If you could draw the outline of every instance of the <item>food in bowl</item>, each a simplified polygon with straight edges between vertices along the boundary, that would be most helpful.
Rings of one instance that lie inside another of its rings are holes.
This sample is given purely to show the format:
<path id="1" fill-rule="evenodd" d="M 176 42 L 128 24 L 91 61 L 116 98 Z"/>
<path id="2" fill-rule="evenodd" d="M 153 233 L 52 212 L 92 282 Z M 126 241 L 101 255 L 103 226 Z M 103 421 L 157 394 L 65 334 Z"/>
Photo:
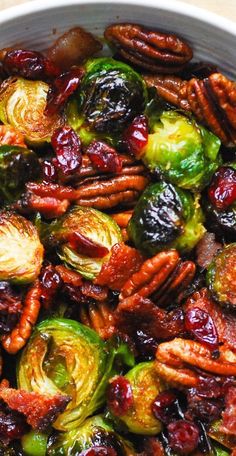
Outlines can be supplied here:
<path id="1" fill-rule="evenodd" d="M 1 202 L 0 225 L 0 323 L 2 348 L 1 415 L 0 437 L 2 453 L 7 455 L 52 456 L 62 455 L 79 456 L 227 455 L 236 450 L 235 406 L 236 388 L 236 282 L 235 258 L 236 226 L 236 163 L 235 159 L 236 129 L 235 84 L 210 63 L 194 62 L 192 49 L 182 38 L 138 25 L 128 23 L 109 25 L 103 34 L 111 49 L 111 57 L 102 55 L 102 42 L 81 27 L 68 30 L 44 53 L 19 48 L 5 49 L 1 51 L 0 124 L 0 190 Z"/>

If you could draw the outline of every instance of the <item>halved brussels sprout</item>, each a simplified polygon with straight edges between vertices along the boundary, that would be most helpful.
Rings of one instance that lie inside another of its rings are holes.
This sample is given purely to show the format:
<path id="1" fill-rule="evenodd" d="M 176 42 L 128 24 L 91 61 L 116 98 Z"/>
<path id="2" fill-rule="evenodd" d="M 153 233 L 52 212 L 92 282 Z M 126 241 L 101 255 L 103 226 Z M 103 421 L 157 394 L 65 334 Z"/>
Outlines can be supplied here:
<path id="1" fill-rule="evenodd" d="M 156 419 L 152 412 L 152 405 L 156 397 L 165 387 L 165 386 L 161 379 L 157 376 L 153 362 L 144 362 L 137 365 L 126 374 L 125 377 L 130 383 L 132 389 L 133 399 L 133 403 L 126 414 L 119 417 L 119 421 L 125 424 L 127 430 L 135 434 L 150 435 L 155 435 L 162 431 L 162 425 L 160 421 Z"/>
<path id="2" fill-rule="evenodd" d="M 78 206 L 74 206 L 65 216 L 51 224 L 51 229 L 50 242 L 55 243 L 61 243 L 58 251 L 59 257 L 68 265 L 72 267 L 85 277 L 92 280 L 98 275 L 101 269 L 103 262 L 107 260 L 113 245 L 122 241 L 122 236 L 121 231 L 117 224 L 110 216 L 92 208 Z M 104 250 L 105 255 L 99 257 L 95 252 L 91 243 L 91 255 L 81 254 L 79 251 L 72 247 L 68 240 L 73 233 L 78 233 L 96 245 Z"/>
<path id="3" fill-rule="evenodd" d="M 44 250 L 39 238 L 38 233 L 34 225 L 29 221 L 20 215 L 10 212 L 0 212 L 0 280 L 6 280 L 15 283 L 29 283 L 34 281 L 39 275 L 43 259 Z"/>
<path id="4" fill-rule="evenodd" d="M 26 182 L 35 178 L 38 176 L 40 168 L 37 156 L 33 151 L 25 148 L 12 145 L 2 145 L 0 148 L 0 191 L 2 198 L 5 202 L 10 202 L 20 195 Z"/>
<path id="5" fill-rule="evenodd" d="M 48 456 L 59 456 L 57 455 L 66 456 L 75 456 L 80 455 L 80 453 L 92 447 L 101 447 L 113 448 L 116 452 L 117 456 L 134 456 L 137 454 L 134 450 L 132 444 L 116 433 L 110 424 L 108 424 L 102 416 L 99 415 L 86 419 L 83 425 L 73 431 L 57 434 L 56 436 L 52 436 L 49 441 L 47 453 Z"/>
<path id="6" fill-rule="evenodd" d="M 161 170 L 166 178 L 172 183 L 177 185 L 182 188 L 195 190 L 204 188 L 209 182 L 212 175 L 222 161 L 218 154 L 220 147 L 220 139 L 203 127 L 198 125 L 194 120 L 188 118 L 176 111 L 163 111 L 153 127 L 153 131 L 148 135 L 148 143 L 142 150 L 142 159 L 147 166 L 152 170 L 157 169 Z"/>
<path id="7" fill-rule="evenodd" d="M 182 252 L 189 251 L 194 247 L 204 234 L 205 230 L 203 223 L 204 219 L 202 211 L 198 202 L 198 195 L 193 196 L 190 192 L 178 188 L 166 182 L 162 181 L 147 187 L 138 202 L 128 226 L 128 233 L 137 248 L 149 255 L 153 255 L 162 250 L 168 248 L 176 248 Z"/>
<path id="8" fill-rule="evenodd" d="M 79 95 L 79 105 L 84 116 L 90 127 L 95 131 L 105 133 L 121 131 L 135 116 L 142 113 L 145 107 L 147 95 L 145 83 L 141 76 L 128 65 L 110 58 L 104 57 L 102 58 L 94 59 L 87 62 L 85 69 L 86 73 L 81 83 Z"/>
<path id="9" fill-rule="evenodd" d="M 96 411 L 105 402 L 105 394 L 109 378 L 116 372 L 114 365 L 115 361 L 125 362 L 133 366 L 134 358 L 130 355 L 127 345 L 123 343 L 119 343 L 112 345 L 107 344 L 91 329 L 73 320 L 63 319 L 53 319 L 44 321 L 38 325 L 22 354 L 19 365 L 18 374 L 18 386 L 27 391 L 44 392 L 52 395 L 58 393 L 69 395 L 71 400 L 66 409 L 58 418 L 53 425 L 56 429 L 65 431 L 76 429 L 85 419 Z"/>
<path id="10" fill-rule="evenodd" d="M 52 116 L 46 115 L 44 112 L 46 105 L 47 94 L 50 86 L 46 83 L 41 81 L 32 81 L 21 78 L 11 77 L 2 83 L 0 90 L 0 120 L 5 124 L 9 124 L 13 126 L 25 136 L 25 139 L 29 144 L 40 145 L 50 140 L 53 132 L 57 128 L 64 124 L 63 116 L 59 114 L 56 114 Z"/>
<path id="11" fill-rule="evenodd" d="M 233 243 L 226 246 L 218 253 L 216 255 L 209 267 L 207 273 L 207 282 L 210 290 L 213 294 L 214 297 L 220 304 L 235 308 L 236 308 L 236 288 L 235 284 L 236 272 L 236 243 Z"/>

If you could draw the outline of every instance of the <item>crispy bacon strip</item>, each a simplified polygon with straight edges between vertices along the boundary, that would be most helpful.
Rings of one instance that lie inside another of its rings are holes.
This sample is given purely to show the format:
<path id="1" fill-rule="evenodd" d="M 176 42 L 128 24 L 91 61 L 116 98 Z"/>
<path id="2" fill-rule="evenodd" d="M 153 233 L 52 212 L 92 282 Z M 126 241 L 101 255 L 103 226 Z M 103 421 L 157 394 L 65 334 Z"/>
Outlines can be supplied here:
<path id="1" fill-rule="evenodd" d="M 63 265 L 59 265 L 55 266 L 56 271 L 58 272 L 64 283 L 75 286 L 77 287 L 82 285 L 82 276 L 77 272 L 70 269 Z"/>
<path id="2" fill-rule="evenodd" d="M 25 148 L 27 147 L 25 143 L 23 134 L 10 125 L 0 125 L 0 145 L 12 145 L 21 147 Z"/>
<path id="3" fill-rule="evenodd" d="M 233 352 L 222 347 L 219 350 L 219 358 L 216 360 L 212 359 L 212 352 L 202 344 L 195 341 L 178 338 L 175 338 L 174 340 L 160 344 L 157 349 L 156 356 L 157 361 L 168 365 L 177 369 L 182 369 L 187 364 L 191 366 L 196 367 L 211 373 L 226 376 L 236 375 L 236 356 Z"/>
<path id="4" fill-rule="evenodd" d="M 41 288 L 39 280 L 37 280 L 27 293 L 25 299 L 22 313 L 19 321 L 17 325 L 9 335 L 3 336 L 2 340 L 2 344 L 4 348 L 8 353 L 13 354 L 17 353 L 26 343 L 30 336 L 32 331 L 32 328 L 35 324 L 37 320 L 40 308 L 40 304 Z"/>
<path id="5" fill-rule="evenodd" d="M 58 394 L 51 396 L 44 394 L 32 392 L 28 392 L 21 389 L 14 389 L 9 387 L 9 383 L 7 380 L 3 380 L 0 385 L 0 398 L 7 404 L 10 409 L 17 411 L 25 415 L 28 424 L 34 429 L 42 431 L 46 430 L 56 419 L 60 413 L 64 411 L 67 405 L 71 400 L 69 396 Z"/>
<path id="6" fill-rule="evenodd" d="M 95 284 L 107 286 L 113 290 L 120 290 L 129 277 L 135 272 L 139 269 L 143 261 L 142 255 L 135 249 L 128 246 L 123 243 L 118 243 L 113 246 L 111 251 L 111 255 L 108 261 L 104 263 L 101 270 L 99 274 L 95 280 Z"/>

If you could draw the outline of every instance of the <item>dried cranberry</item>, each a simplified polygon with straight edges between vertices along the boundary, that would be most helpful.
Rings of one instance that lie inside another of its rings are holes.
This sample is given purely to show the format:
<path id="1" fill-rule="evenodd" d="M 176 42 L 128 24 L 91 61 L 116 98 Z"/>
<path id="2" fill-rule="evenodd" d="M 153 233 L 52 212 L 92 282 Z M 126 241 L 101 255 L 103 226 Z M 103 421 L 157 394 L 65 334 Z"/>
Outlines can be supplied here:
<path id="1" fill-rule="evenodd" d="M 157 349 L 158 343 L 157 339 L 143 331 L 142 329 L 138 329 L 134 335 L 134 340 L 136 348 L 140 356 L 145 359 L 150 359 L 154 357 Z"/>
<path id="2" fill-rule="evenodd" d="M 206 399 L 200 399 L 200 401 L 197 397 L 194 401 L 194 397 L 189 403 L 188 406 L 187 411 L 185 414 L 185 418 L 188 419 L 193 420 L 191 419 L 199 418 L 202 422 L 206 423 L 210 423 L 216 420 L 220 417 L 222 410 L 222 404 L 218 401 L 213 401 Z"/>
<path id="3" fill-rule="evenodd" d="M 219 344 L 217 329 L 216 328 L 213 320 L 209 313 L 197 307 L 187 310 L 185 317 L 185 324 L 186 328 L 197 340 L 206 345 L 210 348 L 213 349 L 217 348 Z"/>
<path id="4" fill-rule="evenodd" d="M 222 210 L 226 209 L 232 204 L 236 201 L 236 170 L 230 167 L 225 167 L 220 168 L 214 175 L 210 186 L 208 190 L 208 195 L 211 202 L 217 209 Z"/>
<path id="5" fill-rule="evenodd" d="M 135 117 L 131 124 L 129 126 L 126 130 L 124 134 L 124 140 L 128 148 L 129 152 L 133 154 L 138 158 L 142 155 L 142 150 L 146 145 L 148 141 L 148 120 L 146 116 L 145 115 L 142 115 Z"/>
<path id="6" fill-rule="evenodd" d="M 116 150 L 104 142 L 94 140 L 96 141 L 92 141 L 86 151 L 92 163 L 99 171 L 103 172 L 120 173 L 122 170 L 122 160 L 117 153 Z"/>
<path id="7" fill-rule="evenodd" d="M 19 50 L 12 50 L 7 52 L 4 58 L 3 63 L 3 67 L 6 72 L 11 75 L 17 75 L 34 80 L 40 79 L 44 79 L 48 77 L 54 77 L 60 75 L 60 70 L 51 62 L 47 59 L 40 53 L 35 51 L 18 49 Z"/>
<path id="8" fill-rule="evenodd" d="M 74 173 L 78 172 L 82 162 L 82 157 L 80 149 L 81 147 L 81 143 L 79 138 L 73 129 L 68 126 L 65 126 L 58 129 L 54 132 L 51 140 L 52 146 L 56 154 L 57 159 L 55 163 L 58 169 L 62 175 L 62 177 L 66 177 L 73 176 Z"/>
<path id="9" fill-rule="evenodd" d="M 95 446 L 91 448 L 80 453 L 79 456 L 117 456 L 117 452 L 113 449 L 114 448 L 101 446 L 97 447 Z"/>
<path id="10" fill-rule="evenodd" d="M 167 426 L 168 431 L 168 435 L 169 445 L 172 450 L 177 452 L 181 455 L 187 455 L 196 449 L 198 444 L 199 438 L 199 430 L 196 424 L 186 420 L 178 420 L 180 421 L 175 421 L 171 423 Z"/>
<path id="11" fill-rule="evenodd" d="M 176 402 L 177 398 L 175 393 L 170 390 L 160 392 L 154 401 L 152 405 L 152 411 L 155 417 L 161 421 L 166 424 L 170 422 L 174 418 L 178 418 L 178 414 L 176 406 Z"/>
<path id="12" fill-rule="evenodd" d="M 42 168 L 43 180 L 44 183 L 56 183 L 57 181 L 57 170 L 55 165 L 53 162 L 53 160 L 49 161 L 50 160 L 44 160 L 42 164 Z"/>
<path id="13" fill-rule="evenodd" d="M 45 114 L 52 115 L 61 110 L 64 106 L 67 100 L 78 87 L 81 80 L 84 74 L 84 70 L 81 68 L 74 68 L 69 71 L 60 75 L 54 80 L 52 85 L 49 90 L 47 96 L 47 102 L 45 110 Z"/>
<path id="14" fill-rule="evenodd" d="M 41 286 L 41 300 L 45 308 L 49 308 L 57 292 L 61 287 L 63 283 L 61 278 L 59 274 L 56 270 L 52 265 L 48 265 L 42 269 L 40 278 Z"/>
<path id="15" fill-rule="evenodd" d="M 199 375 L 199 385 L 190 392 L 194 395 L 196 394 L 199 396 L 203 398 L 217 398 L 221 397 L 222 394 L 221 385 L 217 378 L 212 376 L 207 376 Z"/>
<path id="16" fill-rule="evenodd" d="M 19 439 L 28 431 L 29 427 L 27 424 L 23 415 L 17 412 L 11 410 L 6 406 L 2 403 L 0 403 L 0 441 L 7 444 L 12 440 Z"/>
<path id="17" fill-rule="evenodd" d="M 22 308 L 22 300 L 20 294 L 16 293 L 8 282 L 0 282 L 0 331 L 2 334 L 10 332 L 16 324 L 20 316 Z"/>
<path id="18" fill-rule="evenodd" d="M 71 247 L 77 252 L 82 255 L 88 256 L 89 257 L 102 258 L 109 253 L 109 250 L 105 247 L 91 240 L 87 237 L 83 235 L 78 231 L 69 234 L 67 238 L 67 240 Z"/>
<path id="19" fill-rule="evenodd" d="M 112 380 L 108 387 L 107 396 L 108 405 L 112 413 L 116 416 L 121 416 L 125 415 L 133 404 L 133 395 L 131 385 L 129 381 L 125 377 L 119 376 Z"/>

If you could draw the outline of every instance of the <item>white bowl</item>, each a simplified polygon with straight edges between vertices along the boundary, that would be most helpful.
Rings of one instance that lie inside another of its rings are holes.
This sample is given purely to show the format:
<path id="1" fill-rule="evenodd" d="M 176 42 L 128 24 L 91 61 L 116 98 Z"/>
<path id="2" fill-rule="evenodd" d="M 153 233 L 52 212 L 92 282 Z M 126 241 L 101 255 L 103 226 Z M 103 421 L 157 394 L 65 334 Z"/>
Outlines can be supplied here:
<path id="1" fill-rule="evenodd" d="M 195 58 L 210 61 L 217 64 L 228 77 L 236 78 L 236 24 L 228 20 L 214 14 L 190 5 L 172 0 L 42 0 L 38 0 L 1 11 L 0 20 L 0 38 L 1 48 L 17 44 L 26 48 L 43 50 L 49 46 L 58 35 L 76 25 L 82 25 L 93 33 L 101 36 L 106 25 L 115 22 L 129 22 L 138 23 L 166 31 L 176 33 L 185 38 L 193 46 Z"/>

